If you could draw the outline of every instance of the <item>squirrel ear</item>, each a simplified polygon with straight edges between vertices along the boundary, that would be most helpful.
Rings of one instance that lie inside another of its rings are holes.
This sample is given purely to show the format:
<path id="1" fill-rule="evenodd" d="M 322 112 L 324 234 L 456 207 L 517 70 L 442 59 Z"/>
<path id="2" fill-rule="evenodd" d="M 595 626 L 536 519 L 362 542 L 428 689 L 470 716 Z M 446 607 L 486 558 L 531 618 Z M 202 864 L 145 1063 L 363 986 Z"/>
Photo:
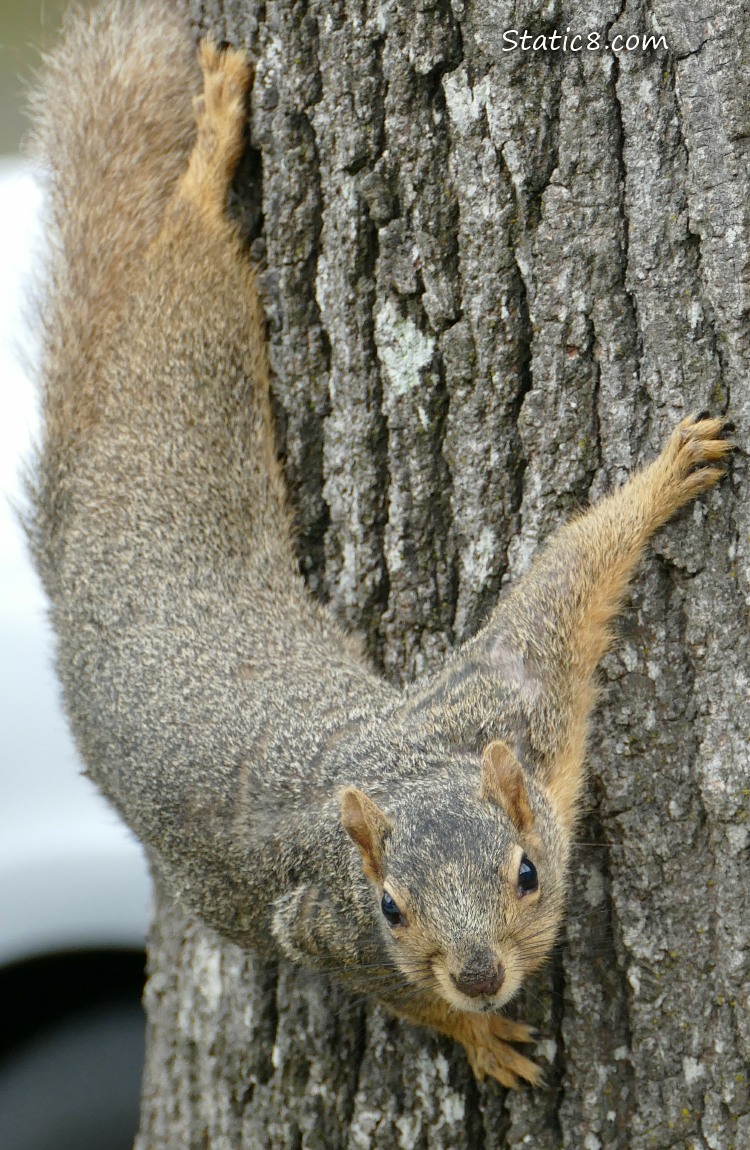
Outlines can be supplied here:
<path id="1" fill-rule="evenodd" d="M 533 827 L 534 817 L 528 799 L 523 769 L 518 761 L 507 745 L 501 741 L 494 741 L 485 748 L 482 759 L 480 791 L 480 797 L 487 799 L 502 807 L 519 832 L 526 833 Z"/>
<path id="2" fill-rule="evenodd" d="M 340 792 L 341 818 L 342 825 L 359 849 L 362 857 L 363 869 L 368 878 L 376 882 L 381 882 L 383 877 L 382 859 L 385 839 L 393 827 L 393 823 L 369 796 L 354 786 L 349 786 Z"/>

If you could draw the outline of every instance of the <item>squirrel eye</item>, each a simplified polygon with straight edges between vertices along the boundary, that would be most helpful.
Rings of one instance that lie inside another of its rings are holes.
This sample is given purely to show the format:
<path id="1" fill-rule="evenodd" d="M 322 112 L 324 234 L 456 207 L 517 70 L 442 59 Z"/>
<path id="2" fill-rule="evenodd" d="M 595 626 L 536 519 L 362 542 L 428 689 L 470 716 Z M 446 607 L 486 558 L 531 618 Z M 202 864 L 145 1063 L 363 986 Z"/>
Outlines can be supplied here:
<path id="1" fill-rule="evenodd" d="M 391 927 L 401 925 L 403 921 L 401 911 L 393 899 L 388 893 L 384 893 L 381 902 L 381 911 Z"/>
<path id="2" fill-rule="evenodd" d="M 518 893 L 521 897 L 527 894 L 532 893 L 538 889 L 538 877 L 536 868 L 529 858 L 524 853 L 520 863 L 518 877 Z"/>

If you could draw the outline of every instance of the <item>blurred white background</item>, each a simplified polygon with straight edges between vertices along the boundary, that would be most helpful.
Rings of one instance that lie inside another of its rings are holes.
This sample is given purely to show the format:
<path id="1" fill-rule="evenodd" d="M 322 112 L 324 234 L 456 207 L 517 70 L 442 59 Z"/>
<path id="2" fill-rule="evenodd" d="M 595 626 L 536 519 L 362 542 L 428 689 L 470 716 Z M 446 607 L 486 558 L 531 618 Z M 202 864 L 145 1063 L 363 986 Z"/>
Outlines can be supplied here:
<path id="1" fill-rule="evenodd" d="M 0 269 L 0 963 L 49 946 L 116 944 L 134 945 L 143 935 L 149 889 L 139 848 L 89 782 L 83 778 L 61 709 L 53 667 L 53 649 L 42 591 L 30 565 L 16 509 L 22 506 L 21 462 L 30 459 L 37 430 L 37 396 L 25 364 L 34 364 L 37 346 L 25 318 L 32 269 L 40 254 L 39 217 L 42 196 L 30 172 L 16 159 L 0 160 L 0 249 L 4 256 Z"/>

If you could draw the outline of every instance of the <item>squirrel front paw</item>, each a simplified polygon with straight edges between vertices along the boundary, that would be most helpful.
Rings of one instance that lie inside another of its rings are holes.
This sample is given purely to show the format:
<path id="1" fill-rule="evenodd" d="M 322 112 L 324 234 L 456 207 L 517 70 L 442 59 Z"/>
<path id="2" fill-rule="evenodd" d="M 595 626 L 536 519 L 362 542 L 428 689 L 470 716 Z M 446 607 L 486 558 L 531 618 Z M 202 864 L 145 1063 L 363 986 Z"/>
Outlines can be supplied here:
<path id="1" fill-rule="evenodd" d="M 518 1052 L 509 1042 L 527 1043 L 535 1041 L 537 1033 L 531 1026 L 494 1014 L 465 1014 L 460 1016 L 460 1024 L 456 1030 L 455 1037 L 463 1045 L 475 1077 L 481 1082 L 488 1076 L 494 1078 L 505 1087 L 518 1089 L 523 1080 L 537 1086 L 543 1080 L 543 1072 L 535 1063 Z"/>
<path id="2" fill-rule="evenodd" d="M 675 510 L 702 492 L 712 487 L 724 474 L 724 469 L 709 465 L 724 460 L 732 450 L 734 445 L 722 436 L 726 428 L 726 419 L 712 418 L 693 413 L 678 424 L 656 462 L 659 478 L 663 486 L 665 498 L 671 503 L 670 511 Z"/>

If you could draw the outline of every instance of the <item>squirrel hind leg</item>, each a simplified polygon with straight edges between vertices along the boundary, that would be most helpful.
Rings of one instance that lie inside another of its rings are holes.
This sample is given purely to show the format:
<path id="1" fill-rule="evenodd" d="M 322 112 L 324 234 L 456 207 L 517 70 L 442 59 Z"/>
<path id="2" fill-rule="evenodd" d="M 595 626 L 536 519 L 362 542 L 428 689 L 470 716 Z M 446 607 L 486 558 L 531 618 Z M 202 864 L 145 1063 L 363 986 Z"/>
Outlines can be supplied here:
<path id="1" fill-rule="evenodd" d="M 244 132 L 246 117 L 245 98 L 252 85 L 255 71 L 245 53 L 234 48 L 220 49 L 212 40 L 204 40 L 200 47 L 200 63 L 203 76 L 203 91 L 195 100 L 197 135 L 187 169 L 177 189 L 176 201 L 188 201 L 209 218 L 225 220 L 229 186 L 244 146 Z"/>

